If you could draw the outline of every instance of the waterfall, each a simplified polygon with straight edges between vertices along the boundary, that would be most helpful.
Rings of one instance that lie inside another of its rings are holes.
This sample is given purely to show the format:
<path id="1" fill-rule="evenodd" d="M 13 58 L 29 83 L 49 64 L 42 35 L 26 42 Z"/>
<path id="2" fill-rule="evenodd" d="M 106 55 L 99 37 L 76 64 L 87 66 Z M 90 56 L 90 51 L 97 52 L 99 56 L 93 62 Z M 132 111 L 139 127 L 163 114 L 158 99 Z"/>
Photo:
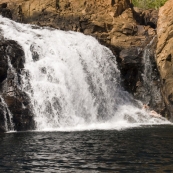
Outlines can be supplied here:
<path id="1" fill-rule="evenodd" d="M 4 100 L 2 96 L 0 96 L 0 101 L 3 109 L 4 119 L 4 130 L 7 131 L 14 131 L 14 126 L 12 120 L 12 115 L 9 109 L 8 108 L 8 107 Z"/>
<path id="2" fill-rule="evenodd" d="M 159 102 L 163 102 L 160 100 L 162 100 L 160 92 L 160 86 L 158 84 L 154 84 L 160 80 L 159 77 L 156 65 L 152 60 L 155 57 L 151 57 L 154 56 L 152 50 L 151 52 L 151 47 L 156 38 L 155 36 L 151 41 L 146 47 L 144 51 L 143 57 L 144 67 L 143 80 L 144 84 L 143 91 L 143 97 L 141 99 L 144 103 L 148 103 L 152 105 L 154 107 L 156 103 L 157 106 Z"/>
<path id="3" fill-rule="evenodd" d="M 6 39 L 11 39 L 17 41 L 22 47 L 25 53 L 25 68 L 22 74 L 23 83 L 22 88 L 30 97 L 33 108 L 37 130 L 45 130 L 54 129 L 63 130 L 72 129 L 108 129 L 112 128 L 116 129 L 126 127 L 142 124 L 163 123 L 167 121 L 150 117 L 146 111 L 141 109 L 141 103 L 133 99 L 120 85 L 120 74 L 113 54 L 109 49 L 99 44 L 95 38 L 71 31 L 66 32 L 49 28 L 41 28 L 31 25 L 27 25 L 16 23 L 13 21 L 0 17 L 0 29 Z"/>

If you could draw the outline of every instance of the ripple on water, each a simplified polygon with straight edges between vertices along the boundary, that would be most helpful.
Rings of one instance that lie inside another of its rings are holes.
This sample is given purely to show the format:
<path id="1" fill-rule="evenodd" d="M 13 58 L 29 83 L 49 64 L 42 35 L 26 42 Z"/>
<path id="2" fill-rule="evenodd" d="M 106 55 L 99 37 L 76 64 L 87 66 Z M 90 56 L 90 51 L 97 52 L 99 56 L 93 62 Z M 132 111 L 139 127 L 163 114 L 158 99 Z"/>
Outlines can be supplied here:
<path id="1" fill-rule="evenodd" d="M 120 131 L 113 130 L 111 131 L 101 131 L 101 130 L 77 132 L 30 132 L 16 133 L 0 134 L 0 172 L 72 172 L 76 173 L 91 172 L 97 173 L 98 172 L 173 172 L 172 162 L 173 163 L 172 145 L 173 141 L 173 132 L 172 134 L 173 127 L 169 125 L 160 126 L 137 128 Z"/>

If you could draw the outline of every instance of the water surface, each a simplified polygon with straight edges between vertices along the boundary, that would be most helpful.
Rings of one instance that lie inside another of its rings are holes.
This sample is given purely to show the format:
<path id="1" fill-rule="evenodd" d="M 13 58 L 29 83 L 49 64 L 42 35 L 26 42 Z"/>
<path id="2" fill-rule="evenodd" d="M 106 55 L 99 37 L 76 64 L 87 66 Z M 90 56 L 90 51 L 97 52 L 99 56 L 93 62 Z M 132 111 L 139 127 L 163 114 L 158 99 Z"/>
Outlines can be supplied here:
<path id="1" fill-rule="evenodd" d="M 146 127 L 129 129 L 120 131 L 114 130 L 105 131 L 101 130 L 70 132 L 30 132 L 12 133 L 0 134 L 0 172 L 75 172 L 84 173 L 91 172 L 95 173 L 100 172 L 173 172 L 173 149 L 173 132 L 173 127 L 169 125 L 164 125 L 160 126 L 148 126 Z"/>

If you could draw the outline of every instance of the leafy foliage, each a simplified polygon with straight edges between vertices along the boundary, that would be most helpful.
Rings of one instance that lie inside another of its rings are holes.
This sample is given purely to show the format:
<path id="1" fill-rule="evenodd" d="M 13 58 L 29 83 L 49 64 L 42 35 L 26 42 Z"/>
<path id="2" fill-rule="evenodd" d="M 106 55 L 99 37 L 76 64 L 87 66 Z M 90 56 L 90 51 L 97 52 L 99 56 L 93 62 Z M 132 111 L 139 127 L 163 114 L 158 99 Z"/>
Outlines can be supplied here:
<path id="1" fill-rule="evenodd" d="M 168 0 L 132 0 L 132 1 L 134 5 L 134 6 L 139 7 L 144 9 L 148 9 L 152 8 L 153 9 L 157 9 L 162 6 L 164 5 L 164 3 Z"/>

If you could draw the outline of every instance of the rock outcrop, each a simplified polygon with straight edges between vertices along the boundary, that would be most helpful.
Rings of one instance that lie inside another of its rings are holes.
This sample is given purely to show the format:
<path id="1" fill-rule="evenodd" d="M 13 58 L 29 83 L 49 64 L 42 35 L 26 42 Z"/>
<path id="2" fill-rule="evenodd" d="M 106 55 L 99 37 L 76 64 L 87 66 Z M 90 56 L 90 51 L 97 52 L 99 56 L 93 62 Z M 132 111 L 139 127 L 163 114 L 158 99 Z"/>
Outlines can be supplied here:
<path id="1" fill-rule="evenodd" d="M 0 119 L 2 120 L 0 126 L 0 131 L 15 130 L 25 130 L 34 129 L 34 124 L 33 115 L 30 103 L 30 100 L 26 93 L 22 91 L 21 84 L 22 80 L 20 75 L 23 71 L 25 58 L 24 57 L 24 53 L 22 49 L 15 41 L 9 40 L 5 40 L 1 39 L 0 42 Z M 10 117 L 10 114 L 12 114 L 12 117 Z"/>
<path id="2" fill-rule="evenodd" d="M 160 8 L 159 12 L 159 16 L 157 28 L 157 32 L 158 40 L 156 53 L 157 55 L 156 59 L 160 74 L 161 75 L 162 91 L 163 96 L 168 109 L 169 109 L 172 118 L 173 116 L 173 58 L 172 60 L 173 54 L 173 18 L 172 20 L 173 12 L 173 2 L 172 0 L 168 0 L 163 7 Z"/>

